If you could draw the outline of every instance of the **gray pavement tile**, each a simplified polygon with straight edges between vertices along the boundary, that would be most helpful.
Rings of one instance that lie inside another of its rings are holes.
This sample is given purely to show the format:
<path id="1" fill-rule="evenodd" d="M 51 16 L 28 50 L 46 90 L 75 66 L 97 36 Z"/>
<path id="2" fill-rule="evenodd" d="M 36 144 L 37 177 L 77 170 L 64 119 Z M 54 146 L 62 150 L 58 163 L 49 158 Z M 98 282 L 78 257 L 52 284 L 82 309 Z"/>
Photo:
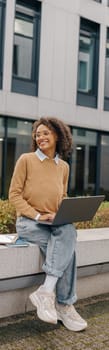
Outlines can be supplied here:
<path id="1" fill-rule="evenodd" d="M 35 311 L 28 313 L 24 315 L 15 316 L 0 320 L 0 350 L 66 350 L 109 350 L 109 294 L 106 295 L 90 298 L 84 300 L 78 301 L 76 305 L 76 309 L 80 312 L 81 316 L 85 318 L 88 322 L 88 328 L 84 331 L 75 333 L 67 330 L 59 321 L 57 325 L 48 324 L 43 322 L 38 319 Z"/>

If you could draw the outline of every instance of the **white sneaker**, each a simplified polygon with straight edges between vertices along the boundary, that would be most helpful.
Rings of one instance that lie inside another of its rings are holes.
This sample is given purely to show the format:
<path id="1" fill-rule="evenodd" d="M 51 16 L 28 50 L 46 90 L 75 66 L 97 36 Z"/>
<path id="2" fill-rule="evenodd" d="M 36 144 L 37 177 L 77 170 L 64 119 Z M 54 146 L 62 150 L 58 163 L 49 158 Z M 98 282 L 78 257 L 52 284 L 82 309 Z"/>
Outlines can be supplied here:
<path id="1" fill-rule="evenodd" d="M 87 323 L 78 313 L 75 309 L 73 305 L 65 305 L 57 303 L 56 304 L 57 316 L 58 320 L 61 320 L 66 328 L 69 330 L 76 331 L 81 331 L 87 327 Z"/>
<path id="2" fill-rule="evenodd" d="M 37 308 L 37 314 L 40 319 L 46 322 L 49 322 L 55 324 L 57 323 L 57 313 L 55 307 L 55 294 L 53 293 L 47 293 L 44 288 L 45 287 L 41 286 L 36 291 L 31 294 L 30 294 L 29 298 L 34 306 Z"/>

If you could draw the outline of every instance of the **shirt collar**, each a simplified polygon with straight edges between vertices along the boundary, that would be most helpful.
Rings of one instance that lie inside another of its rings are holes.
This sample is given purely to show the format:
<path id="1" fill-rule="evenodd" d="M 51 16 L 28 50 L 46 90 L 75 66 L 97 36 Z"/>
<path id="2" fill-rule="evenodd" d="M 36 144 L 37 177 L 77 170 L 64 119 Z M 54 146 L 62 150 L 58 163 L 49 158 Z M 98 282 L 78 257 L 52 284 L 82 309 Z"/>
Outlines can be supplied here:
<path id="1" fill-rule="evenodd" d="M 38 148 L 35 152 L 35 153 L 40 160 L 40 161 L 44 161 L 47 157 L 48 160 L 50 158 L 46 155 Z M 57 153 L 53 159 L 54 160 L 57 165 L 59 161 L 59 157 Z"/>

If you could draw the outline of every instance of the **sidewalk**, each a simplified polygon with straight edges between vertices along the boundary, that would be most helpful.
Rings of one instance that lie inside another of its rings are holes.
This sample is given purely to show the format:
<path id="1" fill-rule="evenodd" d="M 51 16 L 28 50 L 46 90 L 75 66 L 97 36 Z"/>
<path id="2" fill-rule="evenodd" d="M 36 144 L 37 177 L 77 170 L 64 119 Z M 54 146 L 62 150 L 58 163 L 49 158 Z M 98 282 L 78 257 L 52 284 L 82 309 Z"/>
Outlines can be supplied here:
<path id="1" fill-rule="evenodd" d="M 85 331 L 77 333 L 72 332 L 67 330 L 62 324 L 58 322 L 56 326 L 42 322 L 38 319 L 34 311 L 28 313 L 24 315 L 15 316 L 0 320 L 0 350 L 66 350 L 109 350 L 109 293 L 107 294 L 82 300 L 79 300 L 76 304 L 76 308 L 79 313 L 86 319 L 88 323 L 88 327 Z"/>

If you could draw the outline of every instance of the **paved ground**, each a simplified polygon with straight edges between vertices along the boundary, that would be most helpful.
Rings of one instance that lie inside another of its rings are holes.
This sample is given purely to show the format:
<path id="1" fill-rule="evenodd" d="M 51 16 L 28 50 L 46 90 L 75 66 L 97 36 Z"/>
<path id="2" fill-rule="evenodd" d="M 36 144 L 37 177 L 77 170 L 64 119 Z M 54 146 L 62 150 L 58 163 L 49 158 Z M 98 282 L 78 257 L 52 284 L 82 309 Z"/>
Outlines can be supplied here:
<path id="1" fill-rule="evenodd" d="M 37 319 L 36 312 L 31 312 L 24 315 L 16 316 L 5 319 L 0 320 L 0 350 L 66 350 L 104 350 L 109 350 L 109 294 L 100 296 L 91 298 L 77 302 L 76 308 L 80 313 L 88 322 L 88 326 L 87 330 L 77 333 L 66 330 L 64 326 L 60 322 L 56 326 L 45 323 Z"/>

